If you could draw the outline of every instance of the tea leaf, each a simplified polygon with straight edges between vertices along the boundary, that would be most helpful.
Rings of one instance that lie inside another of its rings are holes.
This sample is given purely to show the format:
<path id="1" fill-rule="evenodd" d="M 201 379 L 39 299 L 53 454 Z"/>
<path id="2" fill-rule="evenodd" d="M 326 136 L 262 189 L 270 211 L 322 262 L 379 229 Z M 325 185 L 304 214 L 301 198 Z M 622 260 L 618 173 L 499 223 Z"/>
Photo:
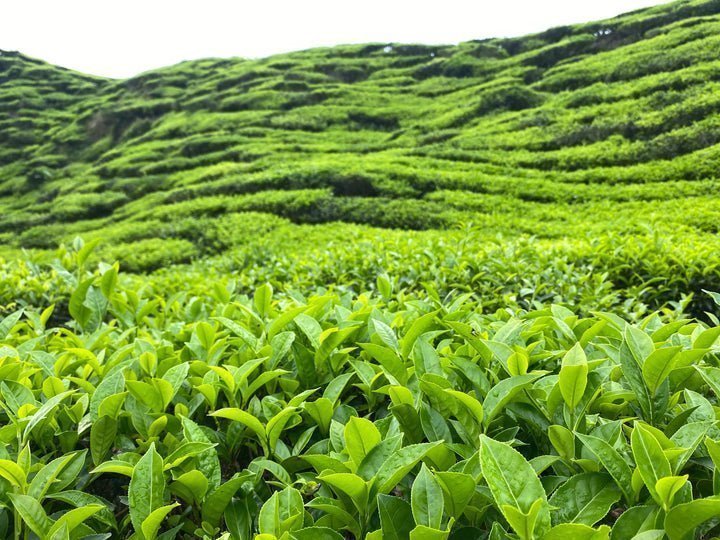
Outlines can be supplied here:
<path id="1" fill-rule="evenodd" d="M 148 450 L 134 467 L 128 490 L 128 497 L 130 509 L 130 518 L 136 531 L 141 531 L 143 522 L 157 509 L 164 505 L 165 479 L 163 473 L 163 459 L 156 451 L 153 443 Z"/>

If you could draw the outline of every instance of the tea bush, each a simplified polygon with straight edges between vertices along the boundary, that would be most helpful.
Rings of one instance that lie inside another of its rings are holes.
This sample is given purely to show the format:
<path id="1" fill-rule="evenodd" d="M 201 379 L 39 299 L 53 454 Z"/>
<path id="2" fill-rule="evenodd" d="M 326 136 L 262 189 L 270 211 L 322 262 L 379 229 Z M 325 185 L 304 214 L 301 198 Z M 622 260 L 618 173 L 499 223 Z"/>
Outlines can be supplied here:
<path id="1" fill-rule="evenodd" d="M 118 265 L 88 264 L 93 245 L 77 242 L 46 270 L 36 265 L 3 267 L 4 280 L 49 300 L 44 284 L 53 283 L 55 306 L 17 308 L 0 321 L 2 348 L 0 395 L 0 533 L 11 538 L 307 538 L 623 538 L 667 536 L 670 540 L 713 534 L 720 498 L 716 481 L 719 437 L 715 408 L 720 395 L 718 306 L 713 306 L 710 326 L 683 316 L 682 309 L 644 314 L 634 322 L 606 311 L 582 316 L 558 304 L 528 309 L 483 310 L 471 293 L 440 293 L 430 282 L 415 290 L 380 272 L 370 292 L 316 289 L 276 291 L 267 283 L 246 294 L 237 282 L 198 281 L 186 292 L 172 293 L 159 282 L 138 287 L 118 273 Z M 36 272 L 50 272 L 41 280 L 32 280 Z"/>

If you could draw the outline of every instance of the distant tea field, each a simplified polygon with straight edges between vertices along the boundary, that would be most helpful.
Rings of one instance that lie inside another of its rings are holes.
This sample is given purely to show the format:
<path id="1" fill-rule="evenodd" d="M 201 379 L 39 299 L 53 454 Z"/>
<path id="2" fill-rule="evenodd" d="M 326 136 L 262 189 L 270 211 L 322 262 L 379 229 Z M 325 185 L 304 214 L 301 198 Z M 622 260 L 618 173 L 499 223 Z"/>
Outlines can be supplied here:
<path id="1" fill-rule="evenodd" d="M 720 6 L 717 0 L 681 0 L 602 21 L 556 28 L 524 37 L 470 41 L 451 46 L 381 43 L 314 49 L 253 60 L 236 58 L 190 61 L 118 81 L 77 73 L 13 51 L 0 51 L 0 537 L 15 540 L 702 540 L 720 537 Z"/>

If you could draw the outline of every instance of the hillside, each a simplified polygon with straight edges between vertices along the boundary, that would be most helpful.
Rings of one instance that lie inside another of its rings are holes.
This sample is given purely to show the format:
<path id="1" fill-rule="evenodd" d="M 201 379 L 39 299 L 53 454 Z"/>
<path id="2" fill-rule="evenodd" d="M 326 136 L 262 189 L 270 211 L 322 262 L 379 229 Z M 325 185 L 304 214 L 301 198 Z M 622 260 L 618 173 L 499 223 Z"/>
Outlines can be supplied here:
<path id="1" fill-rule="evenodd" d="M 0 58 L 0 124 L 4 137 L 0 155 L 0 180 L 3 240 L 21 246 L 51 245 L 65 233 L 109 227 L 123 240 L 118 222 L 139 228 L 144 220 L 171 214 L 198 215 L 253 210 L 272 212 L 300 222 L 343 220 L 391 227 L 438 228 L 479 213 L 494 226 L 503 226 L 493 213 L 512 214 L 520 207 L 528 220 L 543 213 L 553 204 L 585 210 L 610 199 L 617 214 L 652 200 L 655 212 L 684 215 L 689 197 L 704 199 L 713 189 L 718 168 L 720 93 L 720 4 L 715 1 L 678 2 L 597 23 L 555 29 L 525 38 L 468 42 L 455 47 L 383 44 L 311 50 L 252 61 L 233 59 L 189 62 L 119 81 L 88 77 L 5 51 Z M 534 222 L 517 228 L 534 232 Z"/>
<path id="2" fill-rule="evenodd" d="M 520 38 L 474 41 L 452 46 L 373 44 L 302 51 L 259 60 L 211 59 L 184 63 L 119 81 L 79 74 L 14 52 L 0 52 L 0 539 L 25 540 L 682 540 L 720 538 L 720 0 L 690 0 Z"/>
<path id="3" fill-rule="evenodd" d="M 453 249 L 461 238 L 467 254 L 488 252 L 498 237 L 526 241 L 533 267 L 540 269 L 554 256 L 603 278 L 632 298 L 646 294 L 651 307 L 720 288 L 716 235 L 720 218 L 716 178 L 720 160 L 720 2 L 692 0 L 667 4 L 600 22 L 557 28 L 522 38 L 473 41 L 454 46 L 374 44 L 302 51 L 259 60 L 215 59 L 187 62 L 124 80 L 110 80 L 78 74 L 10 51 L 0 54 L 0 241 L 8 258 L 17 257 L 19 247 L 46 254 L 77 236 L 102 240 L 98 249 L 101 259 L 122 259 L 124 269 L 141 273 L 199 260 L 197 275 L 207 273 L 206 261 L 222 275 L 252 269 L 253 275 L 281 281 L 278 268 L 306 268 L 291 279 L 340 282 L 347 276 L 330 263 L 311 271 L 297 261 L 341 259 L 341 250 L 361 252 L 364 244 L 386 254 L 362 272 L 355 266 L 350 273 L 359 285 L 372 284 L 378 271 L 404 271 L 425 247 L 443 243 Z M 512 273 L 515 262 L 476 272 L 493 276 L 503 291 L 565 288 L 564 278 Z M 429 230 L 422 233 L 385 233 L 369 227 Z M 338 221 L 363 225 L 316 227 L 302 225 Z M 426 271 L 421 263 L 416 276 L 404 275 L 406 283 L 418 283 Z M 267 270 L 267 256 L 286 258 Z M 649 290 L 642 287 L 651 279 L 664 283 Z M 452 282 L 467 288 L 467 275 Z"/>

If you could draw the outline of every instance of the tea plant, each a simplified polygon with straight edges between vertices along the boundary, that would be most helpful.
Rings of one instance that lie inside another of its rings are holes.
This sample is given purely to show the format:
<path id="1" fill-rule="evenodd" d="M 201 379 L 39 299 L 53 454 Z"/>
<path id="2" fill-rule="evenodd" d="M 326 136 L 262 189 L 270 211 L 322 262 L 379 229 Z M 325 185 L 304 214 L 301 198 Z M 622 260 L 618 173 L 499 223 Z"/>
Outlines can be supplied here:
<path id="1" fill-rule="evenodd" d="M 160 295 L 148 289 L 130 289 L 114 264 L 84 269 L 88 248 L 73 258 L 75 283 L 68 304 L 71 320 L 54 322 L 53 309 L 21 308 L 1 320 L 0 402 L 0 536 L 11 538 L 210 538 L 271 540 L 321 538 L 462 539 L 691 538 L 712 533 L 720 507 L 720 434 L 715 409 L 720 391 L 720 329 L 670 312 L 649 314 L 633 324 L 608 311 L 581 316 L 558 304 L 531 310 L 484 312 L 469 294 L 400 293 L 386 275 L 378 277 L 377 294 L 276 292 L 267 283 L 248 295 L 229 289 L 208 289 L 206 296 Z"/>

